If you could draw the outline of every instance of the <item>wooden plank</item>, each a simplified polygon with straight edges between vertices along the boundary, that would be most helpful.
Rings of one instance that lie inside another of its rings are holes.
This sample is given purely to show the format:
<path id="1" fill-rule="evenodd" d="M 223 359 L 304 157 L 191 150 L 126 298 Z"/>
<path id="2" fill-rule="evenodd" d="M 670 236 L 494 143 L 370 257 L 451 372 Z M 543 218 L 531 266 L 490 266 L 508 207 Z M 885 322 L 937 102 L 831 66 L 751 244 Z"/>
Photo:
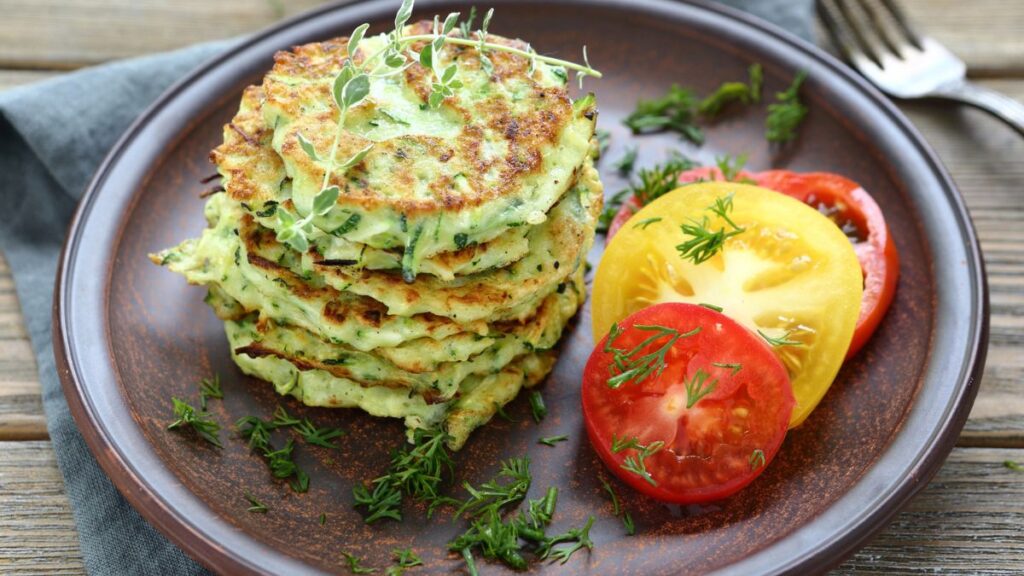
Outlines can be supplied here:
<path id="1" fill-rule="evenodd" d="M 0 21 L 0 38 L 4 38 L 4 49 L 0 54 L 0 67 L 67 69 L 118 58 L 172 49 L 201 41 L 232 36 L 259 29 L 279 19 L 321 4 L 323 0 L 222 0 L 215 2 L 199 0 L 4 0 L 4 16 Z M 919 28 L 943 42 L 967 61 L 973 72 L 986 75 L 1003 74 L 1024 74 L 1024 41 L 1019 33 L 1019 23 L 1024 21 L 1024 3 L 1017 0 L 974 0 L 966 10 L 961 0 L 903 0 L 907 11 Z"/>
<path id="2" fill-rule="evenodd" d="M 1024 178 L 1024 140 L 1011 129 L 979 110 L 940 102 L 903 103 L 903 108 L 938 152 L 959 185 L 970 209 L 986 260 L 990 292 L 991 316 L 990 343 L 985 371 L 971 417 L 960 439 L 960 445 L 1024 447 L 1024 226 L 1024 197 L 1019 184 Z M 1024 81 L 980 81 L 984 85 L 1024 101 Z"/>
<path id="3" fill-rule="evenodd" d="M 276 21 L 321 4 L 326 0 L 219 0 L 215 2 L 204 0 L 4 0 L 4 14 L 0 21 L 0 38 L 4 38 L 4 48 L 0 53 L 0 67 L 69 69 L 113 59 L 169 50 L 208 40 L 231 37 L 260 29 Z"/>
<path id="4" fill-rule="evenodd" d="M 884 532 L 837 570 L 837 574 L 912 574 L 959 573 L 976 575 L 991 574 L 1020 574 L 1024 567 L 1024 540 L 1021 536 L 1021 527 L 1024 523 L 1024 474 L 1007 469 L 1002 462 L 1024 457 L 1024 450 L 957 448 L 929 486 L 906 508 Z"/>
<path id="5" fill-rule="evenodd" d="M 6 261 L 0 254 L 0 440 L 26 440 L 47 438 L 46 424 L 41 403 L 41 390 L 34 358 L 28 336 L 25 330 L 12 276 Z"/>
<path id="6" fill-rule="evenodd" d="M 1023 450 L 957 448 L 933 482 L 896 519 L 893 524 L 868 546 L 840 567 L 838 574 L 917 574 L 932 573 L 940 565 L 945 571 L 978 574 L 1007 574 L 1020 571 L 1024 561 L 1024 539 L 1020 539 L 1020 527 L 1024 521 L 1024 476 L 1003 467 L 1002 461 L 1024 456 Z M 49 442 L 13 442 L 0 444 L 4 458 L 0 460 L 0 574 L 26 570 L 49 574 L 81 573 L 82 565 L 78 553 L 77 535 Z"/>
<path id="7" fill-rule="evenodd" d="M 975 0 L 971 2 L 960 0 L 897 0 L 914 24 L 919 33 L 933 37 L 945 45 L 966 62 L 972 74 L 982 76 L 1024 75 L 1024 38 L 1020 33 L 1020 27 L 1024 20 L 1024 3 L 1019 0 Z"/>
<path id="8" fill-rule="evenodd" d="M 76 530 L 62 480 L 49 441 L 34 442 L 0 442 L 0 450 L 5 455 L 0 460 L 0 574 L 28 573 L 54 575 L 84 573 Z"/>

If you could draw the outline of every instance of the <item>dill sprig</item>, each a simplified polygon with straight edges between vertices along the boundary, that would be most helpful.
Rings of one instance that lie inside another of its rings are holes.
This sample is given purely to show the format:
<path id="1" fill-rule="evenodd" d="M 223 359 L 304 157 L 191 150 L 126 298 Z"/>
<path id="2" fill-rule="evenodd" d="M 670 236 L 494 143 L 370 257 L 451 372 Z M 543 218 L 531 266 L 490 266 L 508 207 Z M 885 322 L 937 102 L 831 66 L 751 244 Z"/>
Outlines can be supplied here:
<path id="1" fill-rule="evenodd" d="M 294 441 L 289 439 L 285 446 L 279 449 L 275 449 L 270 442 L 270 432 L 277 427 L 274 423 L 287 417 L 287 413 L 279 406 L 279 412 L 275 412 L 275 421 L 268 423 L 254 416 L 245 416 L 236 421 L 235 427 L 241 437 L 246 440 L 251 451 L 255 452 L 263 457 L 274 478 L 287 481 L 294 492 L 301 493 L 308 491 L 309 483 L 309 475 L 299 467 L 293 460 Z"/>
<path id="2" fill-rule="evenodd" d="M 754 449 L 749 458 L 749 462 L 751 470 L 756 470 L 756 469 L 764 467 L 766 463 L 766 458 L 763 450 L 759 449 Z"/>
<path id="3" fill-rule="evenodd" d="M 725 368 L 731 370 L 731 375 L 734 376 L 742 369 L 742 364 L 738 363 L 731 363 L 713 362 L 712 365 L 716 367 Z"/>
<path id="4" fill-rule="evenodd" d="M 291 416 L 283 406 L 278 405 L 275 409 L 271 423 L 272 428 L 290 427 L 300 425 L 300 420 Z"/>
<path id="5" fill-rule="evenodd" d="M 515 570 L 523 570 L 529 567 L 524 553 L 531 548 L 539 559 L 561 560 L 563 564 L 577 551 L 585 547 L 589 549 L 594 545 L 588 534 L 595 518 L 591 516 L 583 527 L 571 529 L 559 535 L 549 536 L 546 531 L 552 521 L 557 503 L 558 491 L 557 487 L 549 487 L 543 498 L 528 500 L 526 508 L 507 520 L 503 520 L 501 506 L 488 505 L 477 509 L 469 515 L 470 524 L 465 532 L 449 543 L 449 549 L 459 552 L 466 562 L 469 574 L 477 574 L 473 551 L 477 550 L 486 558 L 499 560 Z M 525 495 L 525 491 L 516 494 L 516 499 L 507 503 L 519 502 Z M 500 474 L 488 484 L 495 484 L 504 474 Z M 572 545 L 559 548 L 558 545 L 567 543 Z"/>
<path id="6" fill-rule="evenodd" d="M 529 395 L 529 402 L 533 419 L 538 423 L 544 419 L 548 412 L 548 410 L 544 401 L 543 397 L 539 391 L 533 390 Z"/>
<path id="7" fill-rule="evenodd" d="M 624 176 L 629 176 L 633 171 L 638 155 L 638 149 L 634 146 L 629 146 L 625 151 L 622 157 L 617 161 L 613 165 L 620 174 Z"/>
<path id="8" fill-rule="evenodd" d="M 635 525 L 629 512 L 624 509 L 620 502 L 618 494 L 602 474 L 599 479 L 605 491 L 609 496 L 612 502 L 613 508 L 613 515 L 620 518 L 626 530 L 627 535 L 635 535 Z"/>
<path id="9" fill-rule="evenodd" d="M 630 196 L 634 197 L 640 207 L 644 206 L 671 191 L 679 187 L 679 178 L 682 173 L 694 167 L 694 163 L 688 159 L 678 154 L 674 154 L 665 163 L 647 168 L 640 169 L 637 174 L 637 181 L 630 184 L 629 188 L 619 191 L 606 201 L 606 205 L 598 219 L 597 232 L 606 233 L 610 224 L 625 201 Z"/>
<path id="10" fill-rule="evenodd" d="M 686 405 L 687 409 L 691 408 L 701 399 L 711 393 L 716 389 L 718 383 L 718 379 L 712 380 L 709 384 L 707 381 L 710 376 L 710 374 L 699 368 L 698 368 L 691 379 L 685 383 L 685 388 L 687 396 L 687 401 Z"/>
<path id="11" fill-rule="evenodd" d="M 499 512 L 503 507 L 521 500 L 526 494 L 529 489 L 532 478 L 529 468 L 529 458 L 512 458 L 501 463 L 501 469 L 496 477 L 476 488 L 466 481 L 463 485 L 470 497 L 456 510 L 455 517 L 466 515 L 474 517 L 489 509 Z"/>
<path id="12" fill-rule="evenodd" d="M 546 446 L 554 447 L 556 443 L 568 441 L 568 435 L 558 435 L 556 436 L 543 437 L 538 440 L 538 444 L 548 445 Z"/>
<path id="13" fill-rule="evenodd" d="M 747 183 L 757 183 L 752 180 L 746 178 L 742 179 L 738 179 L 739 174 L 743 169 L 748 159 L 748 154 L 742 154 L 735 156 L 727 154 L 720 157 L 716 157 L 716 165 L 722 173 L 723 181 Z"/>
<path id="14" fill-rule="evenodd" d="M 768 141 L 782 143 L 791 141 L 795 138 L 797 129 L 808 113 L 808 108 L 799 100 L 799 91 L 807 76 L 807 71 L 799 71 L 795 77 L 791 85 L 784 91 L 776 94 L 776 103 L 768 105 L 768 114 L 765 120 L 765 136 Z"/>
<path id="15" fill-rule="evenodd" d="M 698 306 L 706 308 L 713 311 L 721 313 L 725 309 L 719 306 L 708 303 L 698 303 Z"/>
<path id="16" fill-rule="evenodd" d="M 308 418 L 304 418 L 299 424 L 295 425 L 295 429 L 303 438 L 306 443 L 332 449 L 336 449 L 339 447 L 331 441 L 346 434 L 344 431 L 338 428 L 328 427 L 319 428 Z"/>
<path id="17" fill-rule="evenodd" d="M 611 134 L 608 130 L 600 129 L 595 129 L 595 136 L 598 145 L 596 161 L 597 160 L 604 156 L 610 144 L 611 138 Z"/>
<path id="18" fill-rule="evenodd" d="M 223 399 L 223 393 L 218 373 L 211 379 L 204 378 L 200 382 L 200 407 L 204 412 L 207 408 L 207 400 L 210 398 L 219 399 Z"/>
<path id="19" fill-rule="evenodd" d="M 653 217 L 644 219 L 634 224 L 633 228 L 639 228 L 644 230 L 652 224 L 659 222 L 664 219 L 660 217 Z"/>
<path id="20" fill-rule="evenodd" d="M 619 438 L 613 433 L 611 448 L 613 453 L 618 453 L 628 449 L 633 449 L 637 451 L 636 455 L 627 456 L 621 466 L 621 468 L 638 475 L 647 482 L 653 486 L 657 486 L 657 482 L 653 478 L 646 467 L 645 460 L 662 449 L 665 443 L 662 441 L 654 441 L 647 445 L 640 444 L 637 437 L 624 438 Z"/>
<path id="21" fill-rule="evenodd" d="M 590 530 L 595 520 L 591 514 L 583 527 L 571 529 L 562 534 L 549 538 L 547 542 L 542 549 L 541 558 L 551 557 L 552 561 L 560 561 L 561 564 L 565 564 L 573 554 L 583 548 L 592 549 L 594 544 L 589 535 Z M 559 548 L 553 548 L 556 544 L 572 542 L 571 546 Z"/>
<path id="22" fill-rule="evenodd" d="M 250 505 L 247 509 L 247 512 L 254 513 L 264 513 L 268 512 L 268 507 L 259 501 L 254 497 L 248 493 L 245 493 L 244 496 Z"/>
<path id="23" fill-rule="evenodd" d="M 676 247 L 682 259 L 689 260 L 698 265 L 710 259 L 721 250 L 727 240 L 745 231 L 734 223 L 729 215 L 733 207 L 733 194 L 716 198 L 715 203 L 705 209 L 726 222 L 732 228 L 729 232 L 723 227 L 716 230 L 710 230 L 710 218 L 705 214 L 700 221 L 690 218 L 688 222 L 681 225 L 682 232 L 690 238 Z"/>
<path id="24" fill-rule="evenodd" d="M 376 569 L 369 567 L 364 567 L 362 564 L 362 559 L 347 552 L 342 551 L 341 553 L 347 562 L 350 573 L 355 574 L 368 574 L 376 572 Z"/>
<path id="25" fill-rule="evenodd" d="M 797 330 L 791 329 L 786 331 L 782 336 L 776 337 L 772 337 L 763 332 L 759 329 L 757 329 L 757 333 L 767 342 L 773 347 L 794 346 L 802 346 L 803 342 L 790 339 L 790 336 Z"/>
<path id="26" fill-rule="evenodd" d="M 622 121 L 636 134 L 670 131 L 676 132 L 697 145 L 704 143 L 704 133 L 695 122 L 695 107 L 698 99 L 692 91 L 673 84 L 663 97 L 654 99 L 638 101 L 635 110 Z"/>
<path id="27" fill-rule="evenodd" d="M 222 447 L 219 437 L 220 424 L 213 419 L 211 415 L 204 411 L 196 411 L 194 407 L 176 397 L 172 397 L 173 409 L 175 420 L 167 426 L 167 430 L 181 430 L 192 429 L 197 436 L 218 448 Z"/>
<path id="28" fill-rule="evenodd" d="M 453 475 L 453 462 L 444 444 L 448 437 L 442 430 L 417 430 L 414 434 L 414 446 L 394 451 L 387 473 L 371 481 L 369 487 L 365 484 L 358 485 L 352 490 L 357 507 L 365 508 L 364 521 L 369 524 L 384 518 L 402 520 L 400 509 L 403 493 L 421 501 L 428 502 L 431 514 L 435 507 L 448 503 L 453 503 L 451 499 L 441 496 L 440 489 L 447 476 Z"/>
<path id="29" fill-rule="evenodd" d="M 634 325 L 632 329 L 654 333 L 629 350 L 615 348 L 615 340 L 625 331 L 617 324 L 613 324 L 603 349 L 605 353 L 612 354 L 612 363 L 609 367 L 610 376 L 607 382 L 608 388 L 616 389 L 628 382 L 639 384 L 651 376 L 657 377 L 666 367 L 666 356 L 679 339 L 695 335 L 701 331 L 700 327 L 684 333 L 668 327 L 656 325 Z M 649 346 L 657 345 L 660 341 L 659 346 L 652 351 L 642 354 Z"/>
<path id="30" fill-rule="evenodd" d="M 392 556 L 395 564 L 387 568 L 385 574 L 388 576 L 401 576 L 408 569 L 417 566 L 423 565 L 423 560 L 410 549 L 396 549 L 392 551 Z"/>

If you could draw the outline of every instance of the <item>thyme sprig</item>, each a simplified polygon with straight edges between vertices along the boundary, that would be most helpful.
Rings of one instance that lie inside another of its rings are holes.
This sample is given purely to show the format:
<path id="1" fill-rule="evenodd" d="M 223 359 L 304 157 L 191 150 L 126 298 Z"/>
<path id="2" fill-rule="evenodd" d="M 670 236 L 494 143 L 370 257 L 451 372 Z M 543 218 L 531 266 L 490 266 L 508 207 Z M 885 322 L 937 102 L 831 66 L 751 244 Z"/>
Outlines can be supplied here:
<path id="1" fill-rule="evenodd" d="M 608 388 L 616 389 L 631 381 L 637 385 L 651 376 L 658 377 L 666 366 L 666 356 L 679 339 L 695 335 L 701 331 L 700 326 L 686 333 L 668 327 L 657 325 L 634 325 L 632 329 L 654 333 L 629 350 L 615 348 L 615 340 L 625 331 L 617 324 L 613 324 L 603 348 L 604 353 L 612 354 L 612 362 L 609 368 L 610 376 L 607 382 Z M 658 345 L 653 351 L 642 353 L 647 347 Z"/>
<path id="2" fill-rule="evenodd" d="M 729 194 L 723 197 L 716 198 L 714 204 L 707 207 L 706 211 L 710 212 L 726 222 L 732 230 L 726 231 L 725 226 L 712 231 L 709 217 L 705 213 L 700 221 L 690 218 L 687 223 L 681 225 L 682 232 L 689 238 L 682 243 L 676 246 L 682 259 L 689 260 L 698 265 L 708 260 L 723 249 L 725 241 L 745 231 L 734 222 L 729 215 L 733 208 L 733 195 Z"/>
<path id="3" fill-rule="evenodd" d="M 320 191 L 314 197 L 310 212 L 301 218 L 282 207 L 277 208 L 278 226 L 277 239 L 300 252 L 308 251 L 315 217 L 327 215 L 335 205 L 341 190 L 330 184 L 333 174 L 343 174 L 363 161 L 372 149 L 372 143 L 339 164 L 336 157 L 348 112 L 366 100 L 372 79 L 398 75 L 416 62 L 432 71 L 434 77 L 426 105 L 431 109 L 438 109 L 446 98 L 463 85 L 458 76 L 458 64 L 453 62 L 443 68 L 438 56 L 446 44 L 465 46 L 476 49 L 483 70 L 488 74 L 493 73 L 493 65 L 485 54 L 489 51 L 502 51 L 529 59 L 531 73 L 537 62 L 576 71 L 581 87 L 584 76 L 600 78 L 602 74 L 589 64 L 586 47 L 582 47 L 584 65 L 540 55 L 531 49 L 526 50 L 487 41 L 487 29 L 493 15 L 493 8 L 483 18 L 480 30 L 470 31 L 475 12 L 471 12 L 469 21 L 460 26 L 461 36 L 452 35 L 460 14 L 456 12 L 448 13 L 442 24 L 435 15 L 432 32 L 427 34 L 405 35 L 405 27 L 412 15 L 414 0 L 403 0 L 394 20 L 394 29 L 383 35 L 385 46 L 356 63 L 355 58 L 369 25 L 364 22 L 349 35 L 345 60 L 332 83 L 333 101 L 338 110 L 335 132 L 328 155 L 322 156 L 313 143 L 300 133 L 296 135 L 301 148 L 314 163 L 325 165 Z M 418 54 L 412 53 L 409 46 L 419 42 L 427 42 Z"/>
<path id="4" fill-rule="evenodd" d="M 176 397 L 172 397 L 173 411 L 175 420 L 167 426 L 167 430 L 182 430 L 191 429 L 200 438 L 218 448 L 222 447 L 219 437 L 220 425 L 210 414 L 202 410 L 198 411 L 188 403 Z"/>
<path id="5" fill-rule="evenodd" d="M 613 434 L 611 446 L 612 452 L 616 454 L 625 450 L 632 449 L 637 451 L 636 455 L 627 456 L 620 466 L 624 469 L 637 475 L 653 486 L 658 485 L 647 469 L 645 461 L 647 458 L 660 451 L 664 446 L 664 441 L 654 441 L 647 445 L 642 445 L 637 437 L 620 438 Z"/>

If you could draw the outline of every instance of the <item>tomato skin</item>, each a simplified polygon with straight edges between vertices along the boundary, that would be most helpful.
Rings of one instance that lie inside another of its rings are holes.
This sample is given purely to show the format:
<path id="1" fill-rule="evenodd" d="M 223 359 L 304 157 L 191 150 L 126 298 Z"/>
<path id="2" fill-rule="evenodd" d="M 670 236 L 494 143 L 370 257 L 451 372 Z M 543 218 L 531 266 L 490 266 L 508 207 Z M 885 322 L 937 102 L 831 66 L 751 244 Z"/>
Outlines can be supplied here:
<path id="1" fill-rule="evenodd" d="M 630 196 L 621 206 L 610 224 L 607 235 L 609 241 L 627 221 L 642 207 L 635 196 Z M 680 176 L 678 182 L 682 184 L 700 181 L 725 181 L 724 175 L 718 167 L 700 167 L 683 172 Z M 739 171 L 735 178 L 740 181 L 754 180 L 754 175 L 745 171 Z"/>
<path id="2" fill-rule="evenodd" d="M 864 275 L 864 289 L 860 313 L 854 335 L 847 353 L 847 358 L 853 357 L 869 340 L 885 315 L 894 297 L 899 271 L 898 252 L 881 210 L 870 194 L 854 181 L 838 175 L 829 173 L 797 173 L 781 170 L 757 173 L 753 176 L 759 185 L 785 194 L 813 206 L 820 204 L 839 209 L 836 217 L 851 222 L 860 232 L 861 237 L 853 244 Z"/>
<path id="3" fill-rule="evenodd" d="M 855 182 L 840 175 L 822 172 L 800 173 L 784 170 L 771 170 L 758 173 L 740 171 L 735 179 L 739 181 L 752 180 L 759 186 L 780 192 L 815 207 L 822 204 L 831 207 L 839 207 L 838 217 L 851 222 L 864 236 L 853 244 L 864 275 L 864 289 L 859 320 L 846 357 L 851 359 L 868 342 L 885 315 L 894 297 L 899 273 L 899 259 L 897 250 L 881 209 L 868 192 Z M 630 197 L 621 207 L 610 224 L 607 236 L 609 241 L 641 207 L 636 197 Z M 715 167 L 703 167 L 684 172 L 679 179 L 680 184 L 701 180 L 723 181 L 722 171 Z"/>
<path id="4" fill-rule="evenodd" d="M 597 454 L 615 475 L 638 491 L 660 501 L 684 504 L 704 503 L 727 498 L 752 482 L 770 463 L 784 440 L 795 402 L 787 371 L 764 341 L 727 316 L 701 306 L 679 303 L 662 303 L 640 310 L 617 324 L 624 330 L 614 341 L 615 348 L 630 349 L 652 333 L 634 328 L 638 325 L 668 326 L 684 333 L 700 326 L 700 333 L 677 340 L 667 357 L 664 371 L 641 382 L 628 381 L 615 390 L 607 385 L 613 356 L 605 351 L 607 335 L 597 344 L 585 368 L 581 398 L 587 434 Z M 621 468 L 627 456 L 636 456 L 637 450 L 611 451 L 613 433 L 621 438 L 635 436 L 644 446 L 658 440 L 666 441 L 663 449 L 645 459 L 646 467 L 658 485 L 652 485 L 639 475 Z M 714 390 L 693 404 L 692 409 L 684 408 L 686 396 L 678 396 L 681 384 L 691 377 L 700 368 L 719 381 Z M 751 463 L 755 449 L 763 452 L 763 463 Z M 740 370 L 713 366 L 715 362 L 741 365 Z M 657 349 L 657 342 L 644 350 Z M 721 479 L 707 483 L 708 477 Z M 681 397 L 682 404 L 672 402 Z"/>

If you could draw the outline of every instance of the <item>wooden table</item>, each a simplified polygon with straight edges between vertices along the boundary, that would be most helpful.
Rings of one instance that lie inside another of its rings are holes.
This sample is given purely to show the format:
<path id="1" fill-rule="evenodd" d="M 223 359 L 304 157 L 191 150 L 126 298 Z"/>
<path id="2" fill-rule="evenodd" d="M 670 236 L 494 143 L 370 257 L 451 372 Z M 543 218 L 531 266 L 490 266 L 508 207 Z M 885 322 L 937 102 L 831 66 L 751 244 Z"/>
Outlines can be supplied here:
<path id="1" fill-rule="evenodd" d="M 1024 572 L 1024 474 L 1006 469 L 1004 460 L 1024 461 L 1024 185 L 1024 138 L 980 112 L 944 103 L 917 103 L 900 105 L 938 151 L 965 195 L 980 236 L 988 269 L 992 309 L 991 341 L 980 393 L 958 445 L 937 477 L 874 542 L 841 566 L 839 573 L 1020 573 Z M 244 33 L 320 3 L 309 0 L 0 0 L 0 89 L 48 78 L 64 71 L 113 59 L 166 50 L 208 39 Z M 76 530 L 46 431 L 37 374 L 8 267 L 0 255 L 0 455 L 0 573 L 25 572 L 45 574 L 82 573 Z M 1024 3 L 1019 0 L 901 0 L 913 20 L 965 59 L 979 82 L 1024 100 Z"/>

